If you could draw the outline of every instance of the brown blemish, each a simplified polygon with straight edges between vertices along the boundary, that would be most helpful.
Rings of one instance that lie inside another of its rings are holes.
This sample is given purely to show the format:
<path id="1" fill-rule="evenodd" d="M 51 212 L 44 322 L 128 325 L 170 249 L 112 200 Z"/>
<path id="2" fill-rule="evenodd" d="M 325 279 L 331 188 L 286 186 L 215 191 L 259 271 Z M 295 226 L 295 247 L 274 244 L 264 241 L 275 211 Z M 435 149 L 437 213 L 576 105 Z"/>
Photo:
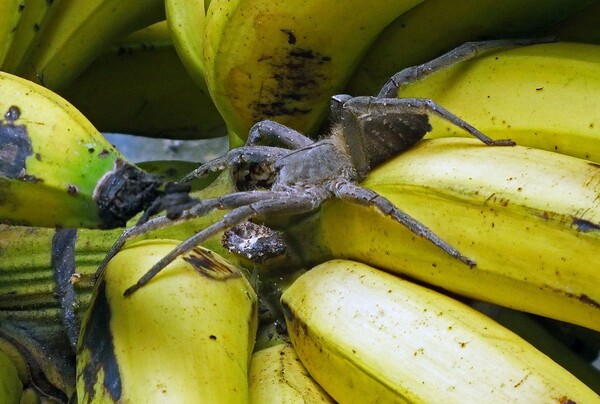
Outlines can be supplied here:
<path id="1" fill-rule="evenodd" d="M 70 184 L 68 184 L 67 189 L 68 194 L 73 196 L 78 194 L 79 191 L 77 186 Z"/>
<path id="2" fill-rule="evenodd" d="M 225 261 L 208 250 L 200 248 L 194 248 L 187 256 L 183 256 L 183 259 L 191 265 L 202 275 L 208 278 L 221 280 L 240 277 L 242 275 L 236 269 Z"/>

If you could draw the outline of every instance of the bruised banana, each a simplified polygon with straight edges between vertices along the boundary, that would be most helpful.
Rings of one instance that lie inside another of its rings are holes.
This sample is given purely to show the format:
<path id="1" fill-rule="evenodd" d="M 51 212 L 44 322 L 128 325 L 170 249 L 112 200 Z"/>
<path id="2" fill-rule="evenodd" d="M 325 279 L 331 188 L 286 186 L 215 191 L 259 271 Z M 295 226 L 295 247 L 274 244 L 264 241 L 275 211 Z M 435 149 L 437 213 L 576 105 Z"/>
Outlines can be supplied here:
<path id="1" fill-rule="evenodd" d="M 364 57 L 349 81 L 346 91 L 354 95 L 375 95 L 386 81 L 394 74 L 402 69 L 424 63 L 466 42 L 489 39 L 530 38 L 537 36 L 539 32 L 577 12 L 594 0 L 578 0 L 566 2 L 561 0 L 530 0 L 525 2 L 518 0 L 497 1 L 493 0 L 427 0 L 400 16 L 382 31 Z"/>
<path id="2" fill-rule="evenodd" d="M 47 12 L 55 2 L 46 0 L 28 0 L 23 2 L 18 2 L 22 8 L 21 15 L 18 25 L 14 31 L 14 37 L 9 49 L 4 60 L 0 65 L 2 71 L 5 71 L 13 74 L 17 72 L 17 68 L 22 64 L 23 60 L 29 49 L 32 42 L 33 42 Z M 10 2 L 2 2 L 6 4 Z"/>
<path id="3" fill-rule="evenodd" d="M 476 266 L 471 268 L 443 253 L 431 243 L 370 208 L 335 200 L 325 203 L 317 217 L 303 222 L 287 231 L 290 242 L 308 262 L 319 262 L 330 257 L 351 259 L 415 278 L 462 295 L 580 325 L 600 331 L 600 254 L 600 165 L 588 161 L 547 151 L 517 146 L 506 148 L 484 146 L 474 139 L 456 138 L 428 139 L 372 171 L 362 184 L 384 196 L 406 213 L 420 221 L 464 255 L 476 261 Z"/>
<path id="4" fill-rule="evenodd" d="M 366 8 L 364 1 L 326 2 L 311 0 L 276 2 L 265 0 L 213 0 L 208 7 L 203 40 L 205 77 L 212 98 L 230 130 L 230 147 L 242 145 L 252 124 L 263 119 L 272 119 L 305 133 L 315 131 L 329 110 L 330 97 L 342 89 L 362 56 L 382 29 L 398 16 L 415 6 L 422 0 L 384 0 Z M 187 24 L 195 24 L 191 13 Z"/>
<path id="5" fill-rule="evenodd" d="M 180 242 L 173 240 L 154 240 L 135 243 L 122 250 L 112 260 L 97 285 L 93 299 L 85 318 L 80 336 L 77 359 L 77 394 L 80 402 L 180 402 L 241 403 L 248 402 L 248 369 L 257 326 L 257 298 L 253 289 L 239 270 L 209 250 L 198 248 L 179 258 L 151 282 L 131 297 L 125 298 L 122 293 L 144 272 Z"/>
<path id="6" fill-rule="evenodd" d="M 5 59 L 15 38 L 15 32 L 19 24 L 22 14 L 23 8 L 21 2 L 16 0 L 9 0 L 0 2 L 0 67 L 2 67 Z"/>
<path id="7" fill-rule="evenodd" d="M 21 398 L 23 387 L 15 366 L 8 356 L 6 356 L 0 349 L 0 397 L 2 397 L 2 402 L 8 404 L 13 403 L 18 404 Z"/>
<path id="8" fill-rule="evenodd" d="M 303 275 L 284 292 L 281 299 L 292 343 L 298 355 L 312 376 L 339 403 L 361 402 L 564 402 L 599 403 L 600 397 L 572 375 L 518 336 L 472 308 L 447 296 L 358 262 L 335 260 L 317 266 Z"/>
<path id="9" fill-rule="evenodd" d="M 424 74 L 422 78 L 399 88 L 398 97 L 430 98 L 464 119 L 490 137 L 494 138 L 500 135 L 510 138 L 520 145 L 554 151 L 600 163 L 600 121 L 596 113 L 600 108 L 600 98 L 596 96 L 600 90 L 600 45 L 557 42 L 520 47 L 504 48 L 486 52 L 482 56 L 458 63 L 431 74 Z M 431 120 L 433 129 L 426 137 L 463 136 L 460 130 L 435 117 Z"/>
<path id="10" fill-rule="evenodd" d="M 83 115 L 64 99 L 47 89 L 32 82 L 7 73 L 0 72 L 0 110 L 3 116 L 0 122 L 0 221 L 12 224 L 26 224 L 31 226 L 108 228 L 122 226 L 159 194 L 159 181 L 127 161 L 117 150 L 112 147 Z"/>
<path id="11" fill-rule="evenodd" d="M 166 22 L 162 21 L 136 32 L 116 42 L 105 52 L 101 55 L 62 92 L 63 96 L 72 103 L 102 132 L 135 134 L 154 137 L 185 139 L 203 139 L 227 135 L 225 125 L 206 89 L 196 85 L 182 64 L 173 45 Z"/>
<path id="12" fill-rule="evenodd" d="M 257 351 L 252 356 L 249 371 L 249 385 L 250 403 L 260 404 L 275 403 L 297 404 L 312 403 L 334 403 L 333 399 L 315 382 L 299 359 L 293 347 L 288 343 L 282 343 Z"/>
<path id="13" fill-rule="evenodd" d="M 164 19 L 164 2 L 160 0 L 132 0 L 124 2 L 117 0 L 89 0 L 85 2 L 74 0 L 61 0 L 51 5 L 35 38 L 21 64 L 16 70 L 17 74 L 51 89 L 59 92 L 85 69 L 100 54 L 113 42 L 127 34 Z"/>

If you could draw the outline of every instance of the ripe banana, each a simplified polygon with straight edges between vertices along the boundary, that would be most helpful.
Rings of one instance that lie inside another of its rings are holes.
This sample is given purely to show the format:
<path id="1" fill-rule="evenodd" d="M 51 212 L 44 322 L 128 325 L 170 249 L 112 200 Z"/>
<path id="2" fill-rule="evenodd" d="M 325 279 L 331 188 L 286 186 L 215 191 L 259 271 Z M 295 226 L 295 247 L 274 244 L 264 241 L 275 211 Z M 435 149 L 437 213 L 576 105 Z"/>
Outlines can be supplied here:
<path id="1" fill-rule="evenodd" d="M 125 298 L 122 292 L 155 262 L 177 245 L 180 241 L 168 240 L 153 240 L 132 244 L 114 257 L 97 286 L 93 300 L 85 317 L 79 343 L 77 359 L 77 394 L 79 399 L 88 402 L 182 402 L 239 403 L 248 402 L 248 368 L 257 326 L 257 298 L 255 292 L 239 270 L 209 250 L 199 248 L 175 261 L 167 270 L 131 297 Z"/>
<path id="2" fill-rule="evenodd" d="M 252 356 L 249 371 L 249 383 L 250 403 L 285 403 L 289 404 L 296 403 L 300 404 L 307 403 L 334 403 L 333 399 L 314 381 L 300 361 L 293 347 L 288 343 L 283 343 L 255 352 Z"/>
<path id="3" fill-rule="evenodd" d="M 124 157 L 108 143 L 84 116 L 71 105 L 53 92 L 31 82 L 0 71 L 0 109 L 3 115 L 0 124 L 0 220 L 6 223 L 54 227 L 99 227 L 104 228 L 120 226 L 141 210 L 158 195 L 159 180 L 126 161 Z"/>
<path id="4" fill-rule="evenodd" d="M 18 2 L 22 8 L 20 21 L 14 32 L 14 38 L 6 55 L 4 62 L 0 64 L 1 70 L 10 73 L 16 73 L 18 68 L 23 62 L 30 49 L 30 46 L 41 26 L 45 15 L 50 8 L 56 2 L 45 0 L 28 0 L 26 1 Z"/>
<path id="5" fill-rule="evenodd" d="M 111 48 L 100 56 L 62 92 L 63 96 L 72 103 L 102 132 L 124 133 L 166 138 L 195 139 L 209 138 L 227 135 L 225 125 L 208 94 L 205 84 L 203 89 L 196 85 L 184 68 L 177 54 L 170 38 L 169 29 L 164 21 L 136 32 L 114 43 Z"/>
<path id="6" fill-rule="evenodd" d="M 346 91 L 354 95 L 373 95 L 378 93 L 382 85 L 395 73 L 405 68 L 424 63 L 466 42 L 479 40 L 535 37 L 542 30 L 551 25 L 568 17 L 594 1 L 586 0 L 578 0 L 566 2 L 561 0 L 530 0 L 525 2 L 518 0 L 495 1 L 491 0 L 427 0 L 396 19 L 379 35 L 358 66 L 348 84 Z"/>
<path id="7" fill-rule="evenodd" d="M 292 343 L 298 355 L 315 380 L 338 402 L 543 402 L 598 402 L 600 397 L 572 375 L 518 336 L 472 308 L 447 296 L 358 262 L 334 260 L 315 267 L 302 276 L 285 291 L 281 299 Z"/>
<path id="8" fill-rule="evenodd" d="M 0 68 L 3 64 L 6 56 L 14 40 L 16 30 L 22 15 L 23 8 L 20 1 L 16 0 L 7 0 L 0 3 Z"/>
<path id="9" fill-rule="evenodd" d="M 400 88 L 397 96 L 430 98 L 452 111 L 492 138 L 502 135 L 512 139 L 521 145 L 559 152 L 600 163 L 600 122 L 595 112 L 600 108 L 600 99 L 596 96 L 600 90 L 600 45 L 569 43 L 560 42 L 503 49 L 487 52 L 482 56 L 453 65 Z M 460 130 L 437 118 L 431 118 L 433 130 L 426 137 L 463 136 Z"/>
<path id="10" fill-rule="evenodd" d="M 125 2 L 117 0 L 96 0 L 83 2 L 76 0 L 61 0 L 51 6 L 31 46 L 31 50 L 17 70 L 17 74 L 53 90 L 60 91 L 72 80 L 76 77 L 103 51 L 113 42 L 128 33 L 165 19 L 164 2 L 159 0 L 132 0 Z"/>
<path id="11" fill-rule="evenodd" d="M 381 194 L 405 212 L 423 223 L 466 256 L 474 259 L 477 265 L 471 268 L 449 257 L 429 243 L 370 208 L 334 200 L 323 205 L 319 217 L 287 230 L 287 236 L 306 260 L 316 263 L 331 257 L 354 259 L 394 272 L 404 274 L 462 295 L 588 327 L 600 331 L 600 254 L 600 165 L 572 157 L 519 146 L 507 148 L 488 147 L 473 139 L 457 138 L 428 139 L 372 171 L 362 185 Z"/>
<path id="12" fill-rule="evenodd" d="M 0 349 L 0 397 L 2 397 L 2 402 L 8 404 L 13 403 L 18 404 L 20 401 L 23 387 L 18 375 L 17 370 L 15 366 L 8 356 L 6 356 Z"/>
<path id="13" fill-rule="evenodd" d="M 210 93 L 230 131 L 231 147 L 242 145 L 251 125 L 260 120 L 269 118 L 306 133 L 314 131 L 328 112 L 330 97 L 342 89 L 361 57 L 382 29 L 398 16 L 418 4 L 422 0 L 384 0 L 369 8 L 359 1 L 342 2 L 298 1 L 273 2 L 266 0 L 213 0 L 207 11 L 203 42 L 205 75 Z"/>

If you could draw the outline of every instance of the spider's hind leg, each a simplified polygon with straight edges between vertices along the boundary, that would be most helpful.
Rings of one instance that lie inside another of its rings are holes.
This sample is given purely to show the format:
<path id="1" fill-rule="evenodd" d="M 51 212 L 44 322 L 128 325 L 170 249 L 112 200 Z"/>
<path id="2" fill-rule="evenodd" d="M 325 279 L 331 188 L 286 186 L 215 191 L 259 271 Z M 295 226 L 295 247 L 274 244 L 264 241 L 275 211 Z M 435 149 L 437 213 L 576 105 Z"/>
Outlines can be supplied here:
<path id="1" fill-rule="evenodd" d="M 467 42 L 432 60 L 423 64 L 404 69 L 392 76 L 384 85 L 376 97 L 385 98 L 396 98 L 400 86 L 417 81 L 425 76 L 436 72 L 456 63 L 464 61 L 480 55 L 487 50 L 500 49 L 513 46 L 523 46 L 556 41 L 555 38 L 546 38 L 516 39 L 491 40 Z"/>

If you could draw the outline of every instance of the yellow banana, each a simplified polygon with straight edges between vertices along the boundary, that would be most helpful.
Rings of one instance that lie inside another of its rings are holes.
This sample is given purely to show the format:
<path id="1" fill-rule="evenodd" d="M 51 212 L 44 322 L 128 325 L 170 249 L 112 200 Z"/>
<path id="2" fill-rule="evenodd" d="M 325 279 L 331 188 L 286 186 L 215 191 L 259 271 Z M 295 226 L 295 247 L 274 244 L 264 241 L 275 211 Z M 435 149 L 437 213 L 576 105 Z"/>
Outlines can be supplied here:
<path id="1" fill-rule="evenodd" d="M 96 0 L 84 2 L 73 0 L 61 0 L 50 7 L 31 48 L 31 52 L 17 70 L 17 74 L 59 92 L 72 80 L 76 77 L 103 51 L 113 42 L 126 34 L 165 19 L 164 2 L 159 0 L 133 0 L 125 2 L 116 0 Z"/>
<path id="2" fill-rule="evenodd" d="M 253 289 L 240 271 L 210 251 L 200 248 L 174 262 L 166 271 L 133 296 L 125 298 L 122 292 L 154 263 L 180 242 L 172 240 L 154 240 L 132 244 L 114 257 L 97 286 L 93 300 L 85 317 L 79 343 L 77 359 L 77 394 L 79 399 L 88 402 L 182 402 L 239 403 L 248 402 L 248 370 L 257 324 L 257 298 Z"/>
<path id="3" fill-rule="evenodd" d="M 22 15 L 22 2 L 18 0 L 6 0 L 0 3 L 0 67 L 2 67 L 6 56 L 14 40 L 16 30 Z"/>
<path id="4" fill-rule="evenodd" d="M 124 133 L 167 138 L 192 139 L 209 138 L 226 135 L 225 125 L 208 94 L 205 84 L 203 89 L 196 85 L 184 68 L 173 46 L 166 23 L 164 21 L 136 32 L 117 42 L 107 51 L 100 56 L 62 92 L 63 97 L 73 103 L 101 132 Z"/>
<path id="5" fill-rule="evenodd" d="M 508 148 L 488 147 L 473 139 L 455 138 L 428 139 L 372 171 L 362 185 L 381 194 L 405 212 L 426 225 L 463 254 L 475 260 L 477 265 L 471 268 L 446 255 L 430 243 L 372 209 L 339 201 L 328 202 L 322 208 L 319 217 L 287 232 L 292 245 L 297 245 L 304 257 L 315 262 L 331 257 L 354 259 L 394 272 L 404 274 L 462 295 L 588 327 L 600 331 L 600 254 L 600 165 L 591 162 L 555 153 L 518 146 Z"/>
<path id="6" fill-rule="evenodd" d="M 550 332 L 537 322 L 534 317 L 523 312 L 479 302 L 474 302 L 471 306 L 489 316 L 494 320 L 517 334 L 530 343 L 557 363 L 566 369 L 598 394 L 600 394 L 600 369 L 596 368 L 560 341 Z"/>
<path id="7" fill-rule="evenodd" d="M 126 161 L 124 157 L 105 140 L 86 118 L 69 103 L 51 91 L 24 79 L 0 71 L 0 109 L 3 115 L 0 122 L 0 219 L 5 223 L 55 227 L 110 227 L 121 226 L 158 195 L 159 180 Z"/>
<path id="8" fill-rule="evenodd" d="M 0 397 L 2 397 L 2 402 L 8 404 L 13 403 L 18 404 L 20 401 L 23 387 L 18 375 L 17 370 L 8 356 L 6 356 L 0 349 Z"/>
<path id="9" fill-rule="evenodd" d="M 6 55 L 4 62 L 0 64 L 1 70 L 11 73 L 16 73 L 18 68 L 22 63 L 24 59 L 30 50 L 30 46 L 43 22 L 44 17 L 51 6 L 57 2 L 45 0 L 29 0 L 18 2 L 22 7 L 22 14 L 18 25 L 14 33 L 14 38 Z"/>
<path id="10" fill-rule="evenodd" d="M 600 99 L 596 96 L 600 90 L 600 45 L 581 44 L 560 42 L 502 49 L 485 53 L 485 55 L 453 65 L 400 88 L 398 95 L 402 97 L 414 97 L 431 98 L 494 139 L 500 134 L 514 140 L 520 145 L 555 151 L 600 163 L 600 124 L 594 111 L 600 110 Z M 433 130 L 426 137 L 463 136 L 458 129 L 437 118 L 431 118 Z"/>
<path id="11" fill-rule="evenodd" d="M 292 346 L 288 343 L 283 343 L 255 352 L 252 357 L 249 370 L 249 381 L 250 403 L 262 404 L 271 403 L 301 404 L 310 403 L 334 403 L 333 399 L 314 381 L 300 361 Z"/>
<path id="12" fill-rule="evenodd" d="M 266 0 L 212 0 L 207 12 L 204 40 L 204 65 L 207 84 L 214 102 L 226 122 L 231 133 L 231 147 L 238 146 L 243 142 L 252 124 L 267 117 L 304 132 L 314 131 L 329 110 L 330 96 L 342 89 L 363 54 L 381 30 L 398 16 L 418 4 L 422 0 L 385 0 L 365 8 L 365 2 L 352 1 L 348 2 L 294 1 L 274 2 Z"/>
<path id="13" fill-rule="evenodd" d="M 399 17 L 387 27 L 377 38 L 362 60 L 348 84 L 346 91 L 354 95 L 372 95 L 377 94 L 382 85 L 395 73 L 405 68 L 424 63 L 466 42 L 487 39 L 527 38 L 536 36 L 540 31 L 551 25 L 568 17 L 594 1 L 586 0 L 565 1 L 557 0 L 530 0 L 525 2 L 517 0 L 496 1 L 492 0 L 427 0 Z"/>
<path id="14" fill-rule="evenodd" d="M 600 397 L 572 375 L 518 336 L 472 308 L 447 296 L 358 262 L 334 260 L 315 267 L 302 276 L 283 293 L 282 300 L 290 337 L 298 355 L 312 376 L 339 403 L 361 402 L 580 402 L 593 403 L 600 402 Z"/>

